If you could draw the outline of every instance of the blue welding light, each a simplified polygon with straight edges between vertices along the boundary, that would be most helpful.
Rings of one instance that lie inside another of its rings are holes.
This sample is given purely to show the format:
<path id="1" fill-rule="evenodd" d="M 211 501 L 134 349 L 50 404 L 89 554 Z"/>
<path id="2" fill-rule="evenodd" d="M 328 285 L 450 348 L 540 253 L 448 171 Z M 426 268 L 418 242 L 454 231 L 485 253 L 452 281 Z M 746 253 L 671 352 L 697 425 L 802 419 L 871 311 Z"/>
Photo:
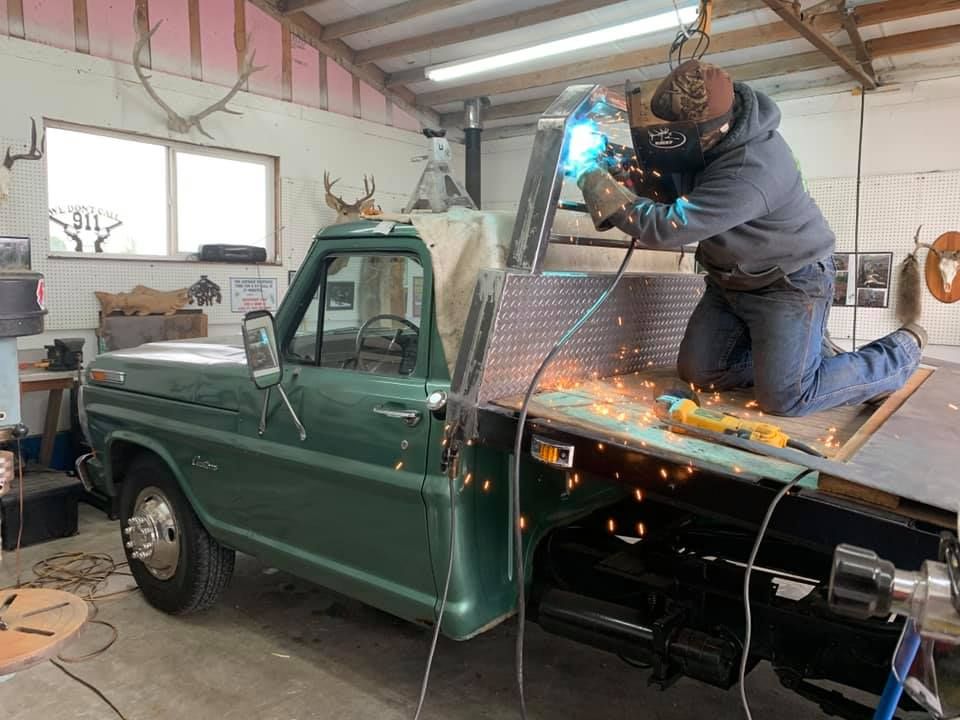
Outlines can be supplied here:
<path id="1" fill-rule="evenodd" d="M 596 123 L 588 119 L 572 126 L 569 130 L 566 159 L 564 164 L 565 172 L 573 177 L 578 178 L 595 164 L 606 147 L 606 138 L 600 131 Z"/>

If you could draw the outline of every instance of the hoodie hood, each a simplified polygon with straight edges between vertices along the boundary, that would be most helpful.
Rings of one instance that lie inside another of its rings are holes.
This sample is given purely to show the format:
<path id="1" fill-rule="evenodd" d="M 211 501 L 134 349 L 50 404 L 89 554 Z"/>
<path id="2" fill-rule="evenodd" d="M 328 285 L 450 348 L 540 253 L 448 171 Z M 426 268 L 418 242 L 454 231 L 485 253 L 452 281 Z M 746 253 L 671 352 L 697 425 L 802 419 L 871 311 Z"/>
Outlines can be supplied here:
<path id="1" fill-rule="evenodd" d="M 746 84 L 738 82 L 734 84 L 735 101 L 733 126 L 727 135 L 713 148 L 704 154 L 707 160 L 740 147 L 754 140 L 767 135 L 779 127 L 781 116 L 780 110 L 772 100 L 764 94 L 755 91 Z"/>

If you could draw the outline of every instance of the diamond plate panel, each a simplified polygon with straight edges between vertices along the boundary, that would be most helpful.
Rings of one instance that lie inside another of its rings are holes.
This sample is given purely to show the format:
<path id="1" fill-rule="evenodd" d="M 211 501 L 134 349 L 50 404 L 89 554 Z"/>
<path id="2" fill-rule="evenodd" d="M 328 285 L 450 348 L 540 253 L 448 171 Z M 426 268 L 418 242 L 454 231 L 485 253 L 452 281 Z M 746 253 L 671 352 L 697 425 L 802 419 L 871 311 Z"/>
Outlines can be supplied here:
<path id="1" fill-rule="evenodd" d="M 542 386 L 569 384 L 576 379 L 631 373 L 646 368 L 676 364 L 679 345 L 691 314 L 703 292 L 703 279 L 698 275 L 651 273 L 625 276 L 613 294 L 588 323 L 569 341 L 546 374 Z M 592 276 L 507 274 L 486 354 L 478 399 L 482 403 L 524 393 L 535 370 L 557 340 L 596 300 L 609 284 L 613 275 Z"/>

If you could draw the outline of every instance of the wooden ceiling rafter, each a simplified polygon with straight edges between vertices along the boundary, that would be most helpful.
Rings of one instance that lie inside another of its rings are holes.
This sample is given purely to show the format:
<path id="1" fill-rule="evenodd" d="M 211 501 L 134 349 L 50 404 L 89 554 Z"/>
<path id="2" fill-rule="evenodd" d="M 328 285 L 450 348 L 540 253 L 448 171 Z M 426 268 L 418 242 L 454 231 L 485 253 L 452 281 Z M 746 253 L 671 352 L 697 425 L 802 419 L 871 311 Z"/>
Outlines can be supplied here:
<path id="1" fill-rule="evenodd" d="M 274 0 L 250 0 L 250 2 L 280 22 L 281 26 L 288 29 L 299 38 L 319 51 L 322 56 L 329 57 L 349 72 L 384 94 L 388 101 L 419 120 L 424 126 L 436 126 L 439 119 L 437 114 L 428 108 L 420 107 L 416 102 L 416 96 L 406 88 L 388 88 L 386 84 L 386 74 L 375 65 L 357 66 L 354 61 L 355 51 L 340 39 L 322 40 L 323 26 L 311 16 L 302 11 L 289 14 L 283 14 Z"/>
<path id="2" fill-rule="evenodd" d="M 542 86 L 575 81 L 604 74 L 628 71 L 665 62 L 670 47 L 664 45 L 606 58 L 587 60 L 485 81 L 481 81 L 418 94 L 417 101 L 422 107 L 431 107 L 479 96 L 490 96 Z M 857 11 L 860 27 L 952 10 L 960 9 L 960 0 L 887 0 L 886 2 L 864 6 Z M 716 53 L 746 49 L 772 43 L 797 39 L 797 31 L 785 21 L 776 21 L 759 26 L 752 26 L 713 35 L 711 39 L 710 53 Z M 836 32 L 843 29 L 843 19 L 838 11 L 817 15 L 810 25 L 820 33 Z M 859 71 L 855 61 L 844 56 L 849 65 Z"/>
<path id="3" fill-rule="evenodd" d="M 832 61 L 843 69 L 866 89 L 874 89 L 878 86 L 876 80 L 865 71 L 860 65 L 845 54 L 819 30 L 815 27 L 814 23 L 806 22 L 797 8 L 800 3 L 787 2 L 783 0 L 764 0 L 768 7 L 772 10 L 789 26 L 800 35 L 806 39 Z"/>
<path id="4" fill-rule="evenodd" d="M 938 28 L 897 34 L 865 42 L 867 49 L 872 58 L 884 57 L 937 48 L 960 43 L 960 24 Z M 745 82 L 812 70 L 828 68 L 834 64 L 818 50 L 808 52 L 756 61 L 726 68 L 734 79 Z M 484 117 L 488 121 L 537 115 L 544 112 L 555 98 L 555 94 L 545 97 L 495 105 L 485 110 Z M 453 112 L 440 115 L 441 123 L 446 127 L 455 127 L 462 119 L 462 113 Z M 643 93 L 648 96 L 661 80 L 657 79 L 644 82 L 640 86 Z M 855 57 L 855 50 L 852 45 L 839 48 L 849 59 Z"/>

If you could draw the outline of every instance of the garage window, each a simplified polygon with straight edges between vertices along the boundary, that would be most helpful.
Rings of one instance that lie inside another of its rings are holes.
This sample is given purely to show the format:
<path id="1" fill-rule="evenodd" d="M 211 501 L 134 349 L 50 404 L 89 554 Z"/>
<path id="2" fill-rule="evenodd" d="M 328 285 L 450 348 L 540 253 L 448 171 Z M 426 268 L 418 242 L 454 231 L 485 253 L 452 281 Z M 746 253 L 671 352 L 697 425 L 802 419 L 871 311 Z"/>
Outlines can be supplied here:
<path id="1" fill-rule="evenodd" d="M 162 141 L 115 133 L 48 125 L 46 135 L 50 246 L 51 253 L 103 257 L 161 257 L 187 259 L 204 244 L 225 243 L 265 247 L 268 259 L 275 259 L 275 159 L 267 156 L 211 149 L 170 141 Z"/>

